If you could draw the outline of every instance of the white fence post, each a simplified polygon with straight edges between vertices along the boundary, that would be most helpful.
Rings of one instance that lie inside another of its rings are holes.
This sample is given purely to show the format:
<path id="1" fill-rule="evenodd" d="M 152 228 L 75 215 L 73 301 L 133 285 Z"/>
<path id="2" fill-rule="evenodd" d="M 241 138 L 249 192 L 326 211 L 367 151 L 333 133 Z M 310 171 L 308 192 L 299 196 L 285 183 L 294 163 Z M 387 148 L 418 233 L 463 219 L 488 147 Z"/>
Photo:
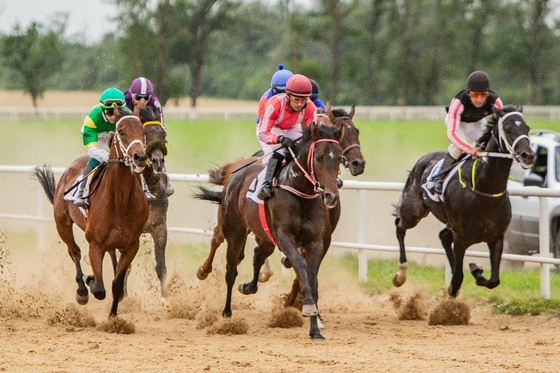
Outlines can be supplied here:
<path id="1" fill-rule="evenodd" d="M 546 197 L 539 197 L 539 210 L 540 214 L 539 219 L 539 255 L 544 258 L 549 258 L 550 247 L 549 243 L 550 239 L 548 220 L 548 201 Z M 550 299 L 550 264 L 546 263 L 541 263 L 540 268 L 540 276 L 541 298 Z"/>

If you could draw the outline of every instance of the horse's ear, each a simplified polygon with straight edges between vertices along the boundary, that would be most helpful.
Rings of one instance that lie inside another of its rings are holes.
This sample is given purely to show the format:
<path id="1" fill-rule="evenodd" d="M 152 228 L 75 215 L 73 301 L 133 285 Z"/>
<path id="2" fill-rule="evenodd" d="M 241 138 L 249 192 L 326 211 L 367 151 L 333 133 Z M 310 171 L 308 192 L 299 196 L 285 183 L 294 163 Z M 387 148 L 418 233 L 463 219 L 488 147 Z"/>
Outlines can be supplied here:
<path id="1" fill-rule="evenodd" d="M 520 113 L 522 113 L 523 109 L 524 108 L 520 105 L 517 105 L 516 107 L 516 111 Z"/>
<path id="2" fill-rule="evenodd" d="M 347 115 L 351 118 L 349 119 L 352 119 L 355 113 L 355 105 L 352 105 L 350 113 Z"/>
<path id="3" fill-rule="evenodd" d="M 326 113 L 330 120 L 333 122 L 335 121 L 335 117 L 333 113 L 332 112 L 332 108 L 330 104 L 330 101 L 327 101 L 325 105 L 326 109 Z"/>
<path id="4" fill-rule="evenodd" d="M 317 124 L 316 122 L 312 122 L 310 125 L 310 132 L 311 138 L 317 138 Z"/>
<path id="5" fill-rule="evenodd" d="M 341 126 L 341 127 L 337 132 L 336 140 L 339 141 L 343 138 L 345 130 L 345 126 Z"/>
<path id="6" fill-rule="evenodd" d="M 500 117 L 502 117 L 504 114 L 503 110 L 499 108 L 494 105 L 493 108 L 494 113 Z"/>

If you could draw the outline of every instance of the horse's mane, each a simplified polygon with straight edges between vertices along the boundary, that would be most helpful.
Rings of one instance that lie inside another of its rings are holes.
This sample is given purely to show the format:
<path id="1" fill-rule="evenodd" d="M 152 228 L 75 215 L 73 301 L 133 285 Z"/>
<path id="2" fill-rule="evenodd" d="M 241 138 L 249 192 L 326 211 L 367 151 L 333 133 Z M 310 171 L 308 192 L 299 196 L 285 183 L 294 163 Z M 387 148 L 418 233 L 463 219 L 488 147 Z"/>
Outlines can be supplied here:
<path id="1" fill-rule="evenodd" d="M 488 120 L 487 125 L 484 131 L 480 137 L 475 143 L 479 146 L 484 150 L 490 139 L 492 133 L 496 127 L 497 122 L 498 124 L 499 116 L 495 113 L 493 113 Z M 501 109 L 505 113 L 509 113 L 518 111 L 522 111 L 521 107 L 513 105 L 506 105 Z"/>
<path id="2" fill-rule="evenodd" d="M 348 112 L 343 108 L 339 108 L 335 109 L 332 109 L 332 113 L 335 117 L 339 117 L 348 116 Z"/>
<path id="3" fill-rule="evenodd" d="M 156 114 L 152 108 L 148 106 L 144 107 L 145 108 L 140 109 L 139 114 L 142 123 L 144 123 L 150 121 L 154 121 L 158 119 Z"/>

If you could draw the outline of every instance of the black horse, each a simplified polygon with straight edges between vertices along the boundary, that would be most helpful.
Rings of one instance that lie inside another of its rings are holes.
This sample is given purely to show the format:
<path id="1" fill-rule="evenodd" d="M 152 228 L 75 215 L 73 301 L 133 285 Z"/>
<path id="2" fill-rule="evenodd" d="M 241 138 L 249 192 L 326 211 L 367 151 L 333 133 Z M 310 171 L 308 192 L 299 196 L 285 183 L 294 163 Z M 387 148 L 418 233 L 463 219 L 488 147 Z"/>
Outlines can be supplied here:
<path id="1" fill-rule="evenodd" d="M 492 289 L 499 285 L 499 269 L 503 246 L 504 233 L 511 219 L 511 207 L 507 191 L 507 182 L 512 159 L 520 163 L 522 167 L 529 168 L 534 163 L 536 155 L 531 148 L 528 135 L 530 128 L 523 119 L 521 107 L 508 106 L 502 110 L 494 108 L 494 112 L 499 118 L 492 131 L 484 152 L 476 158 L 469 157 L 460 163 L 456 172 L 452 172 L 448 175 L 443 193 L 444 202 L 432 200 L 423 188 L 434 165 L 445 156 L 445 152 L 436 152 L 425 155 L 417 162 L 408 177 L 399 203 L 396 207 L 395 216 L 396 234 L 400 247 L 399 270 L 392 281 L 395 287 L 401 286 L 406 280 L 407 262 L 404 241 L 406 231 L 414 227 L 431 212 L 447 226 L 438 234 L 452 269 L 452 280 L 447 292 L 452 297 L 456 297 L 463 281 L 463 263 L 465 252 L 471 245 L 486 241 L 490 252 L 491 275 L 488 280 L 482 274 L 482 269 L 472 262 L 469 267 L 478 285 Z"/>

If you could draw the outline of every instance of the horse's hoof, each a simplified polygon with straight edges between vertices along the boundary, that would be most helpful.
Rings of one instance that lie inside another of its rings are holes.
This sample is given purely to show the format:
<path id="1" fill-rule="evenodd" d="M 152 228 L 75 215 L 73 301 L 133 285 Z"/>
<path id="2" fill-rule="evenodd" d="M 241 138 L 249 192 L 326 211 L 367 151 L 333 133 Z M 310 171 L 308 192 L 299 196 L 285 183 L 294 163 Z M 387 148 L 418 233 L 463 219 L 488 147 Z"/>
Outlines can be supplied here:
<path id="1" fill-rule="evenodd" d="M 257 292 L 258 288 L 259 287 L 255 287 L 254 291 L 251 289 L 250 284 L 251 283 L 247 283 L 243 284 L 240 284 L 238 288 L 239 292 L 245 295 L 255 294 Z"/>
<path id="2" fill-rule="evenodd" d="M 200 266 L 196 273 L 198 279 L 200 280 L 204 280 L 208 277 L 208 273 L 202 270 L 202 266 L 201 268 Z"/>
<path id="3" fill-rule="evenodd" d="M 304 304 L 302 307 L 302 315 L 305 316 L 314 316 L 318 315 L 318 310 L 315 303 L 311 304 Z"/>
<path id="4" fill-rule="evenodd" d="M 274 273 L 272 272 L 262 272 L 258 274 L 260 275 L 259 276 L 258 281 L 262 283 L 267 282 Z"/>
<path id="5" fill-rule="evenodd" d="M 89 295 L 87 292 L 85 296 L 82 296 L 77 293 L 76 294 L 76 300 L 79 305 L 85 305 L 88 303 L 89 299 Z"/>
<path id="6" fill-rule="evenodd" d="M 406 276 L 399 276 L 398 272 L 393 278 L 393 286 L 395 287 L 399 287 L 403 285 L 406 281 Z"/>
<path id="7" fill-rule="evenodd" d="M 288 269 L 292 268 L 292 264 L 291 263 L 286 256 L 281 258 L 281 263 L 284 267 L 284 268 Z"/>
<path id="8" fill-rule="evenodd" d="M 326 339 L 320 334 L 318 334 L 312 337 L 313 344 L 314 343 L 325 343 L 326 341 Z"/>

